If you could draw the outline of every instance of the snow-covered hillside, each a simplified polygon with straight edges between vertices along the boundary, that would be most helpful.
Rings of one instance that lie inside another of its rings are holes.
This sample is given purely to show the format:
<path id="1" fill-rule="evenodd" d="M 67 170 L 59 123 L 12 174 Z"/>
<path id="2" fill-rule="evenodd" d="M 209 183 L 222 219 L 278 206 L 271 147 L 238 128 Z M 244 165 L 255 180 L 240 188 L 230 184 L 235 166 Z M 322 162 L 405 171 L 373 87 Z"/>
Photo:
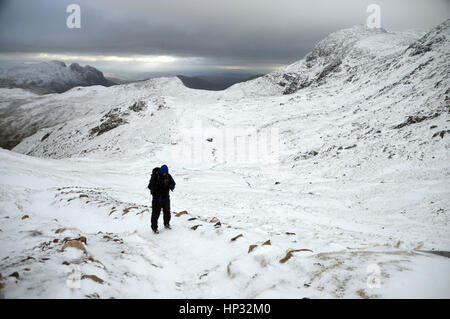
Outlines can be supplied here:
<path id="1" fill-rule="evenodd" d="M 336 32 L 322 41 L 303 59 L 284 69 L 218 92 L 187 89 L 178 78 L 165 78 L 111 87 L 75 88 L 64 93 L 45 96 L 23 96 L 16 90 L 0 110 L 14 107 L 14 112 L 0 121 L 0 126 L 25 138 L 11 151 L 1 150 L 0 217 L 0 239 L 3 243 L 0 253 L 1 293 L 6 297 L 69 297 L 108 298 L 112 297 L 189 298 L 321 298 L 450 297 L 449 220 L 450 196 L 450 81 L 448 75 L 450 24 L 450 19 L 428 32 L 391 32 L 354 27 Z M 208 131 L 200 139 L 205 156 L 204 161 L 192 161 L 189 152 L 198 141 L 187 138 L 200 120 L 204 128 L 249 128 L 256 132 L 271 130 L 279 133 L 278 162 L 225 161 L 219 156 L 226 151 L 219 137 Z M 177 183 L 172 199 L 172 228 L 154 236 L 150 230 L 150 204 L 147 183 L 152 168 L 164 163 L 168 165 Z M 66 283 L 73 269 L 78 269 L 82 278 L 79 289 L 71 288 Z M 381 284 L 376 288 L 369 281 L 372 277 Z"/>
<path id="2" fill-rule="evenodd" d="M 50 93 L 58 93 L 66 91 L 74 87 L 81 86 L 101 85 L 108 86 L 114 84 L 106 79 L 100 71 L 88 65 L 82 68 L 78 63 L 73 63 L 68 67 L 64 62 L 58 61 L 51 61 L 45 62 L 29 64 L 24 64 L 5 62 L 0 63 L 0 87 L 14 87 L 27 89 L 41 94 Z"/>
<path id="3" fill-rule="evenodd" d="M 5 99 L 0 110 L 0 138 L 1 146 L 5 148 L 11 148 L 15 146 L 24 138 L 31 135 L 44 128 L 58 126 L 66 126 L 69 121 L 78 119 L 82 122 L 87 121 L 87 118 L 92 118 L 92 121 L 99 122 L 100 116 L 119 105 L 125 109 L 137 100 L 144 99 L 152 103 L 156 103 L 158 107 L 163 103 L 162 93 L 164 89 L 175 91 L 185 89 L 179 80 L 173 79 L 159 78 L 146 81 L 108 87 L 101 86 L 83 87 L 77 87 L 61 94 L 52 94 L 41 96 L 37 96 L 33 99 L 29 100 L 29 93 L 18 94 L 19 89 L 11 90 L 11 96 L 8 97 L 9 89 L 0 89 L 0 95 Z M 165 82 L 172 82 L 173 86 L 165 86 Z"/>

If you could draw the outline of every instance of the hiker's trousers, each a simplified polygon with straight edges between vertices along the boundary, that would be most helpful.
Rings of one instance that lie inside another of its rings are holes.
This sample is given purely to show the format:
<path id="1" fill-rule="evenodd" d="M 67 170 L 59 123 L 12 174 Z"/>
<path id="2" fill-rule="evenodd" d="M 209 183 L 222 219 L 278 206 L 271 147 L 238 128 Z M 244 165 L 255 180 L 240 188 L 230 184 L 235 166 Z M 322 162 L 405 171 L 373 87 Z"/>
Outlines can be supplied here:
<path id="1" fill-rule="evenodd" d="M 158 221 L 160 214 L 162 208 L 163 212 L 163 219 L 164 225 L 169 225 L 171 216 L 170 213 L 170 200 L 164 201 L 165 202 L 160 202 L 157 200 L 152 200 L 152 207 L 151 226 L 152 230 L 154 230 L 158 229 Z"/>

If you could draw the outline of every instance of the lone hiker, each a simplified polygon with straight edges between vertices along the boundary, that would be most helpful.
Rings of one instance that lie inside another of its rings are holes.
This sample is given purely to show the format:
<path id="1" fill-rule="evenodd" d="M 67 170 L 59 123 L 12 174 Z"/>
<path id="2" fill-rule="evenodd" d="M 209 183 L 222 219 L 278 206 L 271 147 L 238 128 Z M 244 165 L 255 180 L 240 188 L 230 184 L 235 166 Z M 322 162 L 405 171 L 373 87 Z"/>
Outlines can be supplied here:
<path id="1" fill-rule="evenodd" d="M 167 165 L 163 165 L 159 168 L 157 167 L 153 169 L 151 177 L 148 186 L 153 197 L 152 202 L 152 206 L 151 227 L 154 233 L 159 233 L 158 228 L 158 219 L 160 215 L 161 209 L 163 209 L 163 215 L 164 225 L 166 229 L 171 229 L 170 224 L 170 201 L 169 190 L 174 190 L 176 184 L 172 177 L 169 173 Z"/>

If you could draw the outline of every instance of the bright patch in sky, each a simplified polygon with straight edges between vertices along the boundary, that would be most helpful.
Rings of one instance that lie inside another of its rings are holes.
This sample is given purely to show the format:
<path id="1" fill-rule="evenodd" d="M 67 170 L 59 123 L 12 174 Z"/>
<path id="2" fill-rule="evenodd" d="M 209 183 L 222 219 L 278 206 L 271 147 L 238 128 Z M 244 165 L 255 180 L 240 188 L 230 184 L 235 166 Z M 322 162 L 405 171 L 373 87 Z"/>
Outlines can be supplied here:
<path id="1" fill-rule="evenodd" d="M 168 63 L 175 62 L 177 59 L 171 56 L 155 56 L 135 55 L 126 57 L 118 56 L 92 55 L 75 55 L 57 54 L 41 53 L 37 55 L 38 59 L 51 60 L 70 60 L 87 61 L 85 62 L 94 61 L 103 61 L 126 62 L 135 62 L 157 64 L 164 63 Z"/>

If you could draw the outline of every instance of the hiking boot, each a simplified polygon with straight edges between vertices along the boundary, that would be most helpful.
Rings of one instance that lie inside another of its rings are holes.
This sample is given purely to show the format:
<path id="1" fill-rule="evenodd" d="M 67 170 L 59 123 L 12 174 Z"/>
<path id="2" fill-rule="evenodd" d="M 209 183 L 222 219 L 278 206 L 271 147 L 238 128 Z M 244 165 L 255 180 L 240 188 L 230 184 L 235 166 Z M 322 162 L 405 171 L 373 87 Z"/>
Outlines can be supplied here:
<path id="1" fill-rule="evenodd" d="M 159 234 L 159 233 L 158 229 L 153 229 L 153 231 L 155 234 Z"/>
<path id="2" fill-rule="evenodd" d="M 171 229 L 171 226 L 167 224 L 168 225 L 163 226 L 167 229 Z"/>

